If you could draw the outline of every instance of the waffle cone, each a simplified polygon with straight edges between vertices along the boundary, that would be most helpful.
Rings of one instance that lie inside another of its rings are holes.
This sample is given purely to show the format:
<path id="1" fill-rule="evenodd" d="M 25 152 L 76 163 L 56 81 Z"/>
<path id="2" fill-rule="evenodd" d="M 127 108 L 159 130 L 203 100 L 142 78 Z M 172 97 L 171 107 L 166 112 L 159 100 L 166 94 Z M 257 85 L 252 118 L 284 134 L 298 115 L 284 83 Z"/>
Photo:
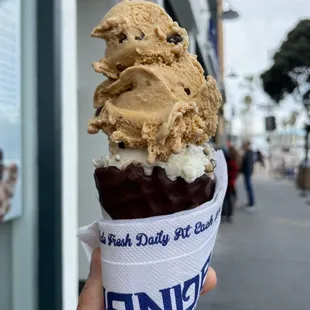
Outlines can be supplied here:
<path id="1" fill-rule="evenodd" d="M 215 191 L 215 181 L 206 175 L 201 176 L 191 183 L 188 183 L 183 179 L 179 177 L 175 181 L 171 181 L 166 175 L 165 170 L 159 167 L 154 168 L 152 175 L 148 176 L 144 174 L 143 168 L 132 164 L 128 166 L 125 170 L 120 170 L 116 167 L 96 168 L 94 175 L 101 205 L 112 219 L 129 219 L 144 218 L 170 214 L 194 208 L 212 199 Z"/>

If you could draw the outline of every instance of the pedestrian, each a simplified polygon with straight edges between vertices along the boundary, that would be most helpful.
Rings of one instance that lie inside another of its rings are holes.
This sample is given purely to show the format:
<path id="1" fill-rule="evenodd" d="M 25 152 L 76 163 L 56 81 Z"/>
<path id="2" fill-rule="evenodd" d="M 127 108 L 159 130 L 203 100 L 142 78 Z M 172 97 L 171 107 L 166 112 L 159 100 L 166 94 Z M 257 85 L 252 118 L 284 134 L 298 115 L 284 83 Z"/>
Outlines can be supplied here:
<path id="1" fill-rule="evenodd" d="M 243 146 L 242 147 L 244 152 L 242 160 L 241 169 L 244 179 L 244 183 L 248 198 L 248 202 L 246 206 L 248 209 L 246 210 L 253 211 L 254 209 L 255 203 L 253 186 L 252 183 L 252 179 L 254 160 L 254 155 L 252 150 L 250 141 L 247 140 L 243 142 Z"/>
<path id="2" fill-rule="evenodd" d="M 260 150 L 258 150 L 257 153 L 257 162 L 262 166 L 260 167 L 265 168 L 265 163 L 264 156 Z"/>
<path id="3" fill-rule="evenodd" d="M 265 161 L 264 156 L 260 150 L 257 150 L 256 154 L 257 158 L 256 157 L 257 163 L 262 169 L 264 171 L 266 166 L 265 165 Z"/>
<path id="4" fill-rule="evenodd" d="M 239 171 L 238 159 L 239 155 L 238 152 L 234 146 L 230 146 L 226 152 L 224 153 L 227 164 L 228 176 L 228 185 L 223 205 L 222 214 L 222 216 L 223 220 L 226 216 L 228 222 L 232 222 L 233 215 L 235 202 L 236 200 L 236 192 L 235 185 L 236 181 Z"/>

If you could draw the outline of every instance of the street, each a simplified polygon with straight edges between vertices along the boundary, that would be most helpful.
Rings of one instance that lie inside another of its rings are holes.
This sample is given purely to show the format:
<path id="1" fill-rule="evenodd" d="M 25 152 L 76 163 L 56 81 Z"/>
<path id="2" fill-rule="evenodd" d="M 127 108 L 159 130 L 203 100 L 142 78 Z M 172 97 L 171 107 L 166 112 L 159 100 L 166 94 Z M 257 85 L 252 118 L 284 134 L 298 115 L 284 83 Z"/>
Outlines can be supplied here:
<path id="1" fill-rule="evenodd" d="M 306 199 L 299 196 L 299 192 L 291 182 L 285 180 L 275 181 L 266 175 L 258 174 L 254 180 L 256 193 L 257 209 L 254 213 L 246 213 L 243 208 L 236 208 L 235 216 L 233 224 L 222 223 L 219 232 L 214 253 L 212 264 L 217 273 L 218 279 L 217 289 L 201 298 L 197 310 L 305 310 L 310 309 L 310 205 L 306 204 Z M 243 187 L 242 180 L 239 180 L 238 191 L 240 203 L 246 202 Z"/>

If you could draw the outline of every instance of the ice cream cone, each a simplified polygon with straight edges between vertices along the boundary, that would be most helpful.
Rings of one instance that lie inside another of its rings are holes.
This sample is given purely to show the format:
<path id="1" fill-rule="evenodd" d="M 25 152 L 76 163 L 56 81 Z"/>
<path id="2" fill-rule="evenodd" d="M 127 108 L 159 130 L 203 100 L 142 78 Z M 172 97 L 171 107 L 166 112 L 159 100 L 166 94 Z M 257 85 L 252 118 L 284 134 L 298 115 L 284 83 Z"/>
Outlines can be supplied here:
<path id="1" fill-rule="evenodd" d="M 125 170 L 120 170 L 115 167 L 97 168 L 94 175 L 101 205 L 112 219 L 127 219 L 144 218 L 162 215 L 167 215 L 196 207 L 212 199 L 215 188 L 215 181 L 205 174 L 193 182 L 188 183 L 180 177 L 173 181 L 168 178 L 164 169 L 159 167 L 154 168 L 152 175 L 145 175 L 143 168 L 132 164 L 128 166 Z"/>
<path id="2" fill-rule="evenodd" d="M 93 135 L 101 131 L 108 135 L 110 144 L 110 153 L 105 160 L 96 161 L 94 176 L 102 208 L 114 219 L 131 219 L 167 215 L 197 207 L 213 198 L 215 187 L 215 181 L 212 176 L 215 165 L 210 147 L 205 153 L 204 147 L 210 138 L 215 135 L 218 119 L 217 115 L 221 102 L 221 95 L 213 78 L 209 76 L 205 77 L 203 70 L 196 57 L 188 52 L 189 38 L 186 30 L 173 21 L 161 7 L 148 1 L 132 0 L 134 1 L 122 1 L 108 12 L 100 23 L 92 32 L 92 36 L 106 40 L 105 57 L 93 64 L 95 71 L 103 74 L 108 78 L 97 87 L 94 97 L 94 106 L 96 110 L 88 125 L 88 132 Z"/>

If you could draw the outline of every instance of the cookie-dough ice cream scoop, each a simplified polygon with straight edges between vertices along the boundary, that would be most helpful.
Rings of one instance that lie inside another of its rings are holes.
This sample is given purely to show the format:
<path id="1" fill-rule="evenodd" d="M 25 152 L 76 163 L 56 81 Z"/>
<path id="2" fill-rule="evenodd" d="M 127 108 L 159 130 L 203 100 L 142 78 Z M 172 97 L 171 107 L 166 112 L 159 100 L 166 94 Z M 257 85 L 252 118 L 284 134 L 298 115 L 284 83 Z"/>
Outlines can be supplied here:
<path id="1" fill-rule="evenodd" d="M 212 77 L 204 77 L 203 70 L 196 57 L 188 52 L 188 36 L 186 30 L 181 28 L 157 5 L 146 1 L 123 1 L 110 10 L 99 25 L 92 32 L 93 36 L 105 39 L 107 46 L 105 57 L 92 65 L 96 71 L 103 74 L 108 78 L 95 90 L 94 101 L 95 114 L 89 121 L 88 132 L 94 134 L 101 130 L 108 135 L 110 143 L 110 155 L 103 159 L 94 161 L 96 167 L 95 178 L 101 204 L 113 218 L 128 218 L 145 217 L 172 213 L 198 206 L 212 198 L 215 186 L 212 172 L 215 166 L 213 152 L 206 144 L 216 131 L 218 110 L 221 103 L 221 96 Z"/>
<path id="2" fill-rule="evenodd" d="M 217 123 L 217 114 L 221 101 L 221 96 L 212 77 L 205 78 L 201 67 L 196 58 L 187 51 L 188 43 L 188 36 L 185 30 L 179 27 L 165 12 L 162 8 L 150 2 L 140 1 L 124 1 L 117 5 L 108 13 L 100 24 L 92 33 L 105 39 L 107 43 L 106 57 L 94 65 L 95 70 L 101 67 L 103 73 L 110 77 L 97 88 L 94 99 L 95 115 L 89 122 L 89 133 L 97 133 L 100 129 L 107 134 L 113 143 L 122 143 L 129 148 L 148 149 L 148 163 L 154 162 L 157 157 L 166 162 L 171 153 L 178 153 L 189 144 L 201 144 L 206 142 L 215 134 Z M 127 40 L 118 40 L 121 34 Z M 137 41 L 138 33 L 144 33 Z"/>
<path id="3" fill-rule="evenodd" d="M 175 59 L 186 51 L 189 43 L 187 32 L 171 19 L 162 8 L 153 3 L 135 0 L 137 1 L 123 1 L 114 7 L 109 11 L 101 22 L 92 32 L 92 36 L 105 39 L 107 45 L 105 57 L 98 62 L 94 62 L 93 66 L 96 71 L 114 79 L 118 78 L 120 73 L 130 66 L 141 64 L 146 64 L 156 62 L 161 62 L 167 64 L 171 64 Z"/>

